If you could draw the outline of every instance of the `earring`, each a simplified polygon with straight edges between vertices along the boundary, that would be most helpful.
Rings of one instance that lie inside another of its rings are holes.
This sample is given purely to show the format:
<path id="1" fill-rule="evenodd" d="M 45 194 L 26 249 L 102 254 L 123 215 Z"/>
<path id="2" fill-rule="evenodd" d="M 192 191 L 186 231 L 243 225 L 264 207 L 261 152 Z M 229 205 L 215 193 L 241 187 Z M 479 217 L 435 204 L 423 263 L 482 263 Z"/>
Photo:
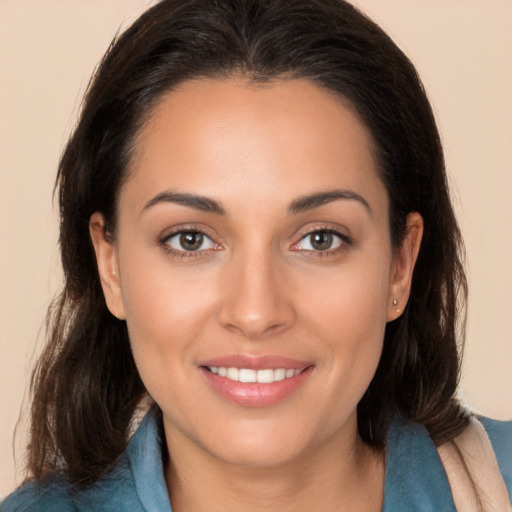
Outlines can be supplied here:
<path id="1" fill-rule="evenodd" d="M 393 299 L 392 304 L 395 309 L 396 312 L 400 314 L 401 312 L 401 310 L 397 307 L 398 305 L 398 301 L 395 299 Z"/>

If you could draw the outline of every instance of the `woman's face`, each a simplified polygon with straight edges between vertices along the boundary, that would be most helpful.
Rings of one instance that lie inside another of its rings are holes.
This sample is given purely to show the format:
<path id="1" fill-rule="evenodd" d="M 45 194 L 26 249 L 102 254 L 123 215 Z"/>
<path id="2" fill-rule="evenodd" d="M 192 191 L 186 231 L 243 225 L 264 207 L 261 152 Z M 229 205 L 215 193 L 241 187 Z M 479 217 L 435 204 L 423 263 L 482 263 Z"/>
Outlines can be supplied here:
<path id="1" fill-rule="evenodd" d="M 115 244 L 102 238 L 102 216 L 95 213 L 90 222 L 107 303 L 114 314 L 126 320 L 136 365 L 146 388 L 163 412 L 167 443 L 233 463 L 270 466 L 290 462 L 334 442 L 354 440 L 356 433 L 356 407 L 374 375 L 381 353 L 386 322 L 398 316 L 393 298 L 403 310 L 421 231 L 421 217 L 410 215 L 405 248 L 395 253 L 390 244 L 387 191 L 378 176 L 368 131 L 351 109 L 333 95 L 302 79 L 255 86 L 234 78 L 229 80 L 201 80 L 187 82 L 165 96 L 139 135 L 129 177 L 120 192 Z"/>

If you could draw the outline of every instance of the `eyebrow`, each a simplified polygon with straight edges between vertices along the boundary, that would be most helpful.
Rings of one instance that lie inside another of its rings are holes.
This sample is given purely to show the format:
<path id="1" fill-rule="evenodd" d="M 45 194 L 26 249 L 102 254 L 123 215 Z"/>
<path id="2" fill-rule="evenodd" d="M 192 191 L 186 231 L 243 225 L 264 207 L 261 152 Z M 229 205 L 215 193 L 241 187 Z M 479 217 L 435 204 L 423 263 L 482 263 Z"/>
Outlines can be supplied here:
<path id="1" fill-rule="evenodd" d="M 288 209 L 289 214 L 294 214 L 313 209 L 337 200 L 355 200 L 363 205 L 370 215 L 372 214 L 372 210 L 368 202 L 360 195 L 350 190 L 339 189 L 335 189 L 316 193 L 298 198 L 291 203 Z"/>
<path id="2" fill-rule="evenodd" d="M 214 213 L 220 215 L 225 215 L 225 209 L 216 201 L 207 197 L 192 194 L 175 192 L 171 190 L 167 190 L 158 194 L 145 204 L 143 208 L 143 212 L 156 205 L 162 203 L 173 203 L 210 213 Z"/>
<path id="3" fill-rule="evenodd" d="M 179 193 L 171 190 L 167 190 L 158 194 L 146 203 L 142 210 L 143 212 L 156 205 L 162 203 L 173 203 L 206 212 L 221 215 L 226 215 L 226 212 L 220 203 L 213 199 L 203 196 L 186 193 Z M 288 209 L 288 214 L 295 214 L 316 208 L 328 203 L 338 200 L 355 200 L 362 204 L 371 215 L 372 211 L 368 202 L 360 195 L 352 191 L 341 189 L 336 189 L 323 192 L 319 192 L 298 198 L 291 203 Z"/>

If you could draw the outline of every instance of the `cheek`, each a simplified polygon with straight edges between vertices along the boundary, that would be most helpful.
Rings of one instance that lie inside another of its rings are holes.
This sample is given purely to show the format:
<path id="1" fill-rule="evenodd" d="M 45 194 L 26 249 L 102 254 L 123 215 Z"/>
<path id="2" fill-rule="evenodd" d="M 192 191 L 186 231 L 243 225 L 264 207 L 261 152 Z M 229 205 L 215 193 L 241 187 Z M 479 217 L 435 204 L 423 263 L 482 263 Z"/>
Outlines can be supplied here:
<path id="1" fill-rule="evenodd" d="M 163 280 L 162 276 L 153 279 L 149 276 L 140 274 L 135 280 L 130 280 L 129 285 L 123 288 L 123 296 L 128 324 L 134 330 L 138 332 L 151 331 L 156 342 L 161 337 L 165 339 L 174 338 L 182 338 L 184 334 L 194 327 L 199 328 L 201 312 L 207 305 L 206 297 L 199 292 L 191 282 L 182 287 L 176 279 Z M 153 340 L 145 338 L 148 343 Z"/>
<path id="2" fill-rule="evenodd" d="M 322 275 L 310 275 L 304 285 L 304 290 L 301 294 L 308 300 L 304 305 L 310 319 L 317 322 L 320 328 L 330 331 L 330 338 L 344 339 L 348 345 L 358 345 L 364 342 L 366 336 L 372 338 L 378 333 L 383 333 L 386 322 L 390 273 L 390 266 L 386 258 L 370 257 L 361 257 L 356 253 L 349 262 Z"/>
<path id="3" fill-rule="evenodd" d="M 142 379 L 149 388 L 152 381 L 166 383 L 169 373 L 175 374 L 190 371 L 194 355 L 195 341 L 200 338 L 200 334 L 212 317 L 212 301 L 213 291 L 204 285 L 210 281 L 212 277 L 200 272 L 194 274 L 175 271 L 167 261 L 165 255 L 158 255 L 150 260 L 139 258 L 133 251 L 122 267 L 122 290 L 128 330 L 134 357 Z"/>
<path id="4" fill-rule="evenodd" d="M 329 375 L 334 393 L 356 404 L 364 393 L 376 370 L 381 355 L 385 329 L 388 300 L 389 268 L 388 262 L 376 257 L 341 267 L 324 279 L 316 279 L 317 286 L 308 286 L 313 292 L 309 294 L 307 303 L 304 303 L 303 317 L 308 319 L 310 332 L 316 330 L 322 338 L 320 363 Z"/>

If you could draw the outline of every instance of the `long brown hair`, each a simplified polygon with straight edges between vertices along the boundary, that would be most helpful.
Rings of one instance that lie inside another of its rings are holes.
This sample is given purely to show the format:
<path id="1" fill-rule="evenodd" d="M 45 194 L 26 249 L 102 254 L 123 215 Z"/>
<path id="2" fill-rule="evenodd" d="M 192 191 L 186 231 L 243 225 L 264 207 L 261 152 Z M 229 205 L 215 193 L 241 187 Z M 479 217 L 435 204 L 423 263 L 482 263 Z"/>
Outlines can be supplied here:
<path id="1" fill-rule="evenodd" d="M 372 133 L 380 174 L 390 197 L 390 223 L 393 246 L 397 248 L 403 240 L 406 214 L 419 211 L 424 220 L 425 232 L 413 279 L 411 297 L 401 317 L 387 325 L 381 361 L 372 382 L 358 406 L 358 429 L 363 440 L 377 449 L 383 448 L 390 420 L 395 417 L 424 424 L 437 445 L 454 437 L 465 427 L 468 418 L 455 399 L 460 364 L 459 351 L 464 335 L 466 280 L 462 263 L 463 245 L 450 200 L 440 139 L 426 94 L 411 62 L 379 27 L 344 0 L 163 0 L 146 12 L 111 45 L 88 88 L 77 125 L 61 157 L 57 181 L 60 209 L 60 244 L 65 280 L 65 288 L 48 313 L 48 341 L 32 377 L 32 422 L 28 464 L 31 475 L 40 482 L 50 473 L 61 468 L 72 483 L 91 484 L 113 465 L 126 446 L 134 413 L 146 394 L 132 357 L 126 325 L 108 312 L 101 289 L 88 228 L 91 213 L 101 211 L 107 222 L 107 231 L 115 235 L 117 194 L 128 173 L 130 158 L 136 135 L 163 94 L 187 79 L 242 74 L 249 80 L 261 82 L 282 78 L 306 78 L 349 101 Z"/>

